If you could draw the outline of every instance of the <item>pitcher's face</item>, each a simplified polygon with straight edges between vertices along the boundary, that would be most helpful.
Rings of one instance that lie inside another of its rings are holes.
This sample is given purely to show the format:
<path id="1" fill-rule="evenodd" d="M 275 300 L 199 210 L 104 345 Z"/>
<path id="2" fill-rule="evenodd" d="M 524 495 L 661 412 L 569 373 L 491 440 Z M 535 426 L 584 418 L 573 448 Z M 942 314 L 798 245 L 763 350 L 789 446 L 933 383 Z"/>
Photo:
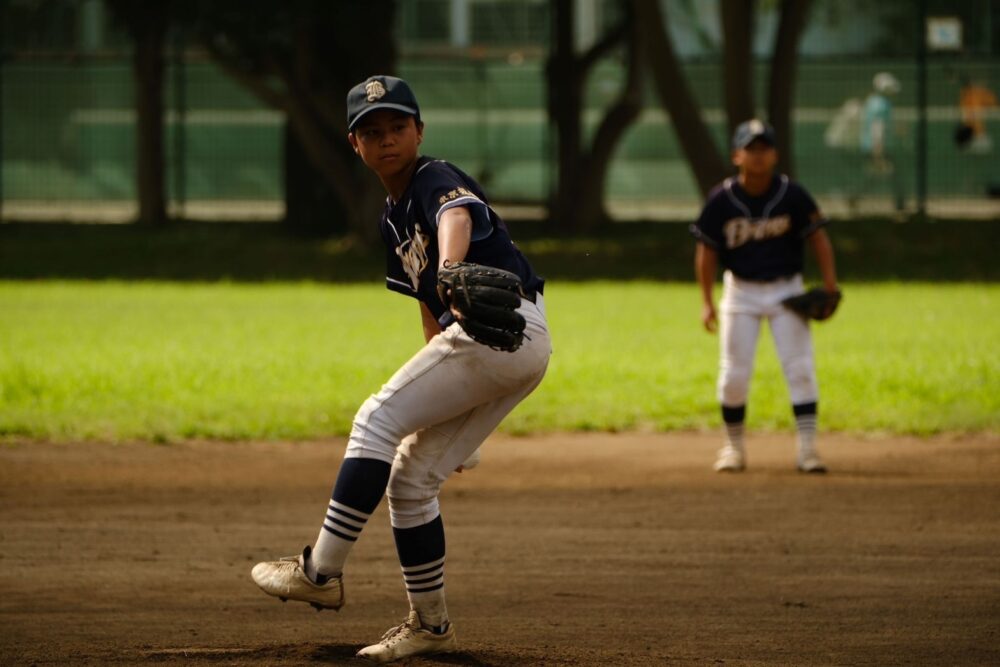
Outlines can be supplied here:
<path id="1" fill-rule="evenodd" d="M 362 159 L 366 165 L 382 177 L 392 176 L 402 171 L 416 160 L 419 146 L 422 142 L 423 124 L 417 122 L 413 116 L 405 113 L 391 110 L 378 110 L 367 114 L 349 135 L 349 140 L 354 150 Z"/>

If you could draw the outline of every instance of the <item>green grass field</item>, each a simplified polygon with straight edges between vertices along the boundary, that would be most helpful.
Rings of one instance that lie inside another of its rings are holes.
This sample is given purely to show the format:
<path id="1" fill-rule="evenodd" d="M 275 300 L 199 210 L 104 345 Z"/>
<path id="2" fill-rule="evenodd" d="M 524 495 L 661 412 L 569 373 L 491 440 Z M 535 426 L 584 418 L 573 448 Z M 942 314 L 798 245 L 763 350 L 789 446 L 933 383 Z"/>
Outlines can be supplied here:
<path id="1" fill-rule="evenodd" d="M 187 438 L 308 438 L 347 433 L 355 409 L 422 343 L 417 304 L 373 285 L 7 281 L 0 285 L 0 437 L 168 441 Z M 814 327 L 821 392 L 821 423 L 824 428 L 857 432 L 925 433 L 1000 430 L 1000 284 L 847 283 L 843 307 L 834 320 Z M 718 340 L 700 330 L 698 297 L 693 284 L 638 282 L 552 283 L 546 293 L 555 351 L 545 383 L 501 427 L 511 433 L 562 430 L 717 428 L 719 421 L 714 395 Z M 791 429 L 787 395 L 770 338 L 763 335 L 748 408 L 750 429 Z"/>

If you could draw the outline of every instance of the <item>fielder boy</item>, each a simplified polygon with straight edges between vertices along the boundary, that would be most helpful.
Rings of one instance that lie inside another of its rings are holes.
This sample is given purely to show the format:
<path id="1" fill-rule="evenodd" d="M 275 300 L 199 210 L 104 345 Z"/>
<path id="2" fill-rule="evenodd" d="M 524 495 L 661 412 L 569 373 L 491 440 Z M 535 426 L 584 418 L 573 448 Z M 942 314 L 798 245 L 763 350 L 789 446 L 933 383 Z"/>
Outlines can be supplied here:
<path id="1" fill-rule="evenodd" d="M 749 386 L 761 322 L 767 319 L 788 387 L 798 434 L 797 469 L 811 474 L 827 471 L 815 447 L 818 395 L 809 322 L 781 303 L 789 297 L 803 293 L 804 246 L 808 244 L 814 252 L 826 292 L 839 298 L 833 250 L 824 228 L 827 222 L 806 190 L 786 176 L 773 173 L 778 159 L 773 128 L 757 119 L 742 123 L 733 134 L 732 159 L 740 173 L 725 180 L 711 192 L 699 218 L 690 228 L 697 241 L 696 272 L 703 300 L 702 323 L 710 333 L 720 328 L 720 365 L 717 388 L 727 439 L 713 467 L 719 472 L 741 472 L 746 466 L 744 427 Z M 718 264 L 724 268 L 723 291 L 718 315 L 712 295 Z M 830 316 L 837 303 L 834 299 L 819 317 Z"/>
<path id="2" fill-rule="evenodd" d="M 358 655 L 383 663 L 413 655 L 451 651 L 457 647 L 455 631 L 449 619 L 444 596 L 445 537 L 437 498 L 442 481 L 476 456 L 479 446 L 509 412 L 542 381 L 551 352 L 542 296 L 543 282 L 513 243 L 507 229 L 476 182 L 451 164 L 418 154 L 424 128 L 416 98 L 407 83 L 391 76 L 373 76 L 353 88 L 347 96 L 349 139 L 353 149 L 380 180 L 389 194 L 379 227 L 387 249 L 387 288 L 418 300 L 426 345 L 362 405 L 354 419 L 349 441 L 318 538 L 299 555 L 254 566 L 252 579 L 270 596 L 307 602 L 318 608 L 339 609 L 344 603 L 343 575 L 347 556 L 384 494 L 388 497 L 390 518 L 411 612 L 404 622 L 388 631 L 379 642 L 362 649 Z M 474 328 L 475 320 L 493 305 L 477 308 L 475 290 L 460 299 L 454 292 L 486 271 L 516 282 L 516 292 L 500 290 L 511 303 L 506 315 L 517 319 L 523 332 L 501 331 L 499 339 L 485 339 L 492 327 Z M 474 273 L 454 275 L 465 267 Z"/>

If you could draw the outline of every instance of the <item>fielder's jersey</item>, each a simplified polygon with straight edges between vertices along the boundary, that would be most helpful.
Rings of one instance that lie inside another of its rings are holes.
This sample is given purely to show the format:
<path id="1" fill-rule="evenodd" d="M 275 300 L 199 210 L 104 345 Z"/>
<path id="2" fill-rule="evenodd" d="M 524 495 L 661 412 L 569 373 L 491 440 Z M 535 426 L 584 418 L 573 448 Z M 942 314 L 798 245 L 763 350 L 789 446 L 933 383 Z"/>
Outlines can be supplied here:
<path id="1" fill-rule="evenodd" d="M 775 176 L 768 191 L 759 196 L 750 196 L 740 185 L 737 178 L 731 176 L 711 191 L 698 221 L 690 226 L 690 230 L 697 240 L 716 250 L 721 265 L 742 279 L 757 281 L 771 281 L 802 272 L 804 261 L 804 239 L 827 223 L 820 213 L 814 200 L 804 188 L 784 175 Z"/>
<path id="2" fill-rule="evenodd" d="M 387 249 L 387 287 L 391 290 L 413 297 L 424 303 L 444 327 L 448 324 L 450 315 L 437 295 L 437 271 L 439 263 L 439 252 L 437 239 L 438 221 L 445 210 L 457 206 L 468 207 L 473 224 L 470 247 L 464 261 L 503 269 L 518 274 L 528 294 L 542 291 L 544 282 L 533 270 L 528 261 L 513 243 L 506 225 L 490 206 L 484 192 L 472 178 L 448 162 L 421 156 L 409 185 L 399 201 L 394 203 L 388 197 L 380 225 L 381 234 Z"/>

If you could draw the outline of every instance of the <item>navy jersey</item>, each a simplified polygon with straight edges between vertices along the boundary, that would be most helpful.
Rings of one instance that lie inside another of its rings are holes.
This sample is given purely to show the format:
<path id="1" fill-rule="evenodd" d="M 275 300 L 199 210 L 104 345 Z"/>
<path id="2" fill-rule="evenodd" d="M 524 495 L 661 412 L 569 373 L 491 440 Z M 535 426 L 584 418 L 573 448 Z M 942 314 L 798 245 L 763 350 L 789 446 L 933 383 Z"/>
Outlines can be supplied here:
<path id="1" fill-rule="evenodd" d="M 445 326 L 450 315 L 439 298 L 436 291 L 439 254 L 437 238 L 438 222 L 443 211 L 456 206 L 468 207 L 473 224 L 470 247 L 464 261 L 500 268 L 518 274 L 527 293 L 541 292 L 544 282 L 534 272 L 527 260 L 514 244 L 505 224 L 492 208 L 479 185 L 469 176 L 448 162 L 423 156 L 418 159 L 414 174 L 403 196 L 395 204 L 388 198 L 379 228 L 387 249 L 387 287 L 391 290 L 413 297 L 426 304 L 433 315 Z"/>
<path id="2" fill-rule="evenodd" d="M 743 279 L 757 281 L 769 281 L 790 276 L 802 272 L 804 263 L 804 239 L 827 223 L 820 213 L 814 200 L 804 188 L 784 175 L 775 176 L 769 190 L 760 196 L 750 196 L 740 185 L 736 177 L 728 178 L 712 190 L 697 222 L 691 225 L 690 229 L 695 238 L 717 252 L 721 265 Z"/>

